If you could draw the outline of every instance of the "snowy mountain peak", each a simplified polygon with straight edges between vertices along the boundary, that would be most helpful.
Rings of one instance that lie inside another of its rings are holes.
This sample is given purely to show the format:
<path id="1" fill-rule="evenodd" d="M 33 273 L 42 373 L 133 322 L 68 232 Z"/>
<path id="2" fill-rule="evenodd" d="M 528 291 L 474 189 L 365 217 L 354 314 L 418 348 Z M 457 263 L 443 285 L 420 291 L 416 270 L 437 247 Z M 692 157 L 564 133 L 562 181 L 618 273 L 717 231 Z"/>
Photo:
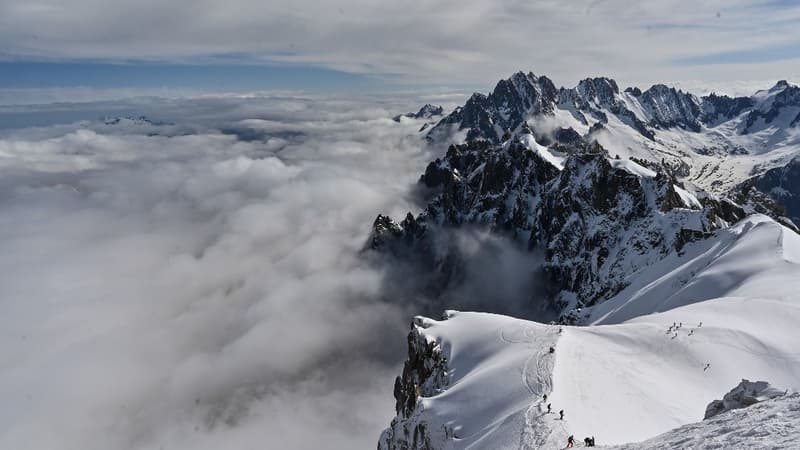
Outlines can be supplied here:
<path id="1" fill-rule="evenodd" d="M 609 100 L 615 97 L 619 92 L 618 86 L 613 79 L 602 77 L 596 78 L 587 78 L 580 81 L 576 89 L 582 98 L 598 98 L 606 100 Z"/>
<path id="2" fill-rule="evenodd" d="M 443 106 L 435 106 L 431 104 L 425 104 L 416 112 L 411 112 L 404 114 L 394 116 L 393 120 L 397 122 L 401 121 L 401 117 L 405 117 L 415 119 L 430 119 L 438 116 L 442 116 L 444 112 Z"/>
<path id="3" fill-rule="evenodd" d="M 701 127 L 699 119 L 701 113 L 700 102 L 694 95 L 658 83 L 642 93 L 638 100 L 646 112 L 650 124 L 659 128 L 667 128 L 678 127 L 699 133 Z"/>

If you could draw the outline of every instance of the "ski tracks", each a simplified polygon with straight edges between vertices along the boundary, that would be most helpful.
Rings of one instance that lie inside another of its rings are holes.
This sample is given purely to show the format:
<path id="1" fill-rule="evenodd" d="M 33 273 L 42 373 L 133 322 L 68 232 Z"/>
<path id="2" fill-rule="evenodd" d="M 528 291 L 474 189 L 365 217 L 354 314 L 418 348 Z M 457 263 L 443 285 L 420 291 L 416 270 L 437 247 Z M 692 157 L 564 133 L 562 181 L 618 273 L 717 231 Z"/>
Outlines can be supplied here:
<path id="1" fill-rule="evenodd" d="M 524 413 L 524 424 L 520 434 L 520 449 L 532 449 L 559 448 L 561 444 L 561 435 L 567 436 L 563 423 L 556 423 L 555 415 L 546 413 L 546 404 L 543 400 L 543 395 L 550 394 L 553 385 L 552 378 L 555 354 L 549 352 L 550 347 L 555 348 L 558 334 L 558 326 L 544 326 L 540 329 L 529 327 L 521 326 L 512 330 L 502 330 L 500 334 L 501 341 L 511 344 L 524 344 L 530 350 L 530 354 L 525 360 L 521 369 L 521 381 L 532 397 L 530 404 Z"/>

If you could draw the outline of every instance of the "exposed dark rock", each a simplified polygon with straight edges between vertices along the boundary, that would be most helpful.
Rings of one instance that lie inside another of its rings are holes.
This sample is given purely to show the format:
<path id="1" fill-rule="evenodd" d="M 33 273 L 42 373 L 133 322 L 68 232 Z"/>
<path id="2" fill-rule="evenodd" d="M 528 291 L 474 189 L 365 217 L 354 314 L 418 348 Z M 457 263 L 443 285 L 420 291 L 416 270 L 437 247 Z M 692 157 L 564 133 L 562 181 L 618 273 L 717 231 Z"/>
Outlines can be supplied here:
<path id="1" fill-rule="evenodd" d="M 435 342 L 428 341 L 422 332 L 422 318 L 417 317 L 412 324 L 411 331 L 408 336 L 408 357 L 404 364 L 402 375 L 395 379 L 394 391 L 396 416 L 389 427 L 381 435 L 378 445 L 378 450 L 433 450 L 431 439 L 434 432 L 445 438 L 454 436 L 452 430 L 443 425 L 429 424 L 424 421 L 410 420 L 417 411 L 419 397 L 431 397 L 442 391 L 449 383 L 447 361 L 443 355 L 440 346 Z"/>
<path id="2" fill-rule="evenodd" d="M 607 152 L 595 142 L 576 151 L 560 153 L 565 162 L 561 170 L 516 138 L 502 145 L 493 145 L 484 140 L 451 146 L 445 157 L 431 162 L 420 182 L 439 191 L 416 219 L 409 215 L 400 227 L 382 223 L 379 231 L 386 239 L 371 239 L 372 243 L 392 240 L 414 248 L 417 255 L 436 251 L 441 247 L 432 244 L 431 225 L 442 230 L 467 224 L 480 226 L 527 241 L 529 249 L 543 252 L 545 260 L 542 269 L 551 293 L 551 307 L 563 310 L 578 306 L 589 306 L 624 289 L 626 274 L 671 252 L 678 251 L 687 243 L 704 237 L 722 224 L 715 217 L 729 217 L 733 213 L 723 210 L 730 205 L 709 201 L 704 208 L 686 205 L 676 190 L 672 176 L 660 170 L 656 176 L 643 176 L 626 168 L 632 162 L 620 162 L 616 167 L 607 157 Z M 447 256 L 440 254 L 425 255 L 427 261 L 445 261 Z"/>
<path id="3" fill-rule="evenodd" d="M 638 97 L 642 95 L 642 91 L 637 87 L 629 87 L 625 89 L 625 92 L 629 93 L 635 97 Z"/>
<path id="4" fill-rule="evenodd" d="M 760 175 L 745 181 L 734 188 L 731 193 L 732 198 L 739 203 L 746 206 L 752 212 L 766 214 L 777 219 L 792 229 L 796 229 L 796 224 L 800 223 L 800 196 L 796 193 L 800 192 L 800 160 L 794 159 L 784 166 L 771 169 Z"/>
<path id="5" fill-rule="evenodd" d="M 667 128 L 678 127 L 696 132 L 700 131 L 701 127 L 699 118 L 701 114 L 699 99 L 690 94 L 658 83 L 642 93 L 638 99 L 650 116 L 650 124 L 659 128 Z"/>
<path id="6" fill-rule="evenodd" d="M 583 140 L 580 134 L 572 128 L 559 128 L 554 132 L 554 136 L 555 141 L 561 144 L 570 145 L 574 145 L 579 143 Z"/>
<path id="7" fill-rule="evenodd" d="M 401 119 L 401 117 L 406 117 L 416 119 L 430 119 L 444 114 L 444 110 L 442 106 L 436 106 L 429 104 L 427 104 L 422 107 L 415 113 L 410 112 L 405 114 L 395 116 L 392 120 L 399 122 Z"/>
<path id="8" fill-rule="evenodd" d="M 781 80 L 773 88 L 769 89 L 768 93 L 771 97 L 771 101 L 767 102 L 757 109 L 753 109 L 747 116 L 742 134 L 747 134 L 756 131 L 762 126 L 771 124 L 786 108 L 793 107 L 800 107 L 800 87 L 788 84 L 785 80 Z M 799 118 L 794 118 L 789 125 L 794 126 Z"/>
<path id="9" fill-rule="evenodd" d="M 704 123 L 708 124 L 737 117 L 745 111 L 753 107 L 755 103 L 751 97 L 731 97 L 723 95 L 722 96 L 713 93 L 702 98 L 702 109 L 703 111 L 701 119 Z"/>

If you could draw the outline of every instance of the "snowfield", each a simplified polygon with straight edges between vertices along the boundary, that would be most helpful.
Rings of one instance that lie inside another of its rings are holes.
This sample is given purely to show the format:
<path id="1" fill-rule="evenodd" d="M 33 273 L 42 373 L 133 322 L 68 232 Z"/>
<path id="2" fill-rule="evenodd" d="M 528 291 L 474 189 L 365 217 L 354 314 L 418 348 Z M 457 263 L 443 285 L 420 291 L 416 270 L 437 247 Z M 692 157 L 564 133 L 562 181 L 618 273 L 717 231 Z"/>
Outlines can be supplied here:
<path id="1" fill-rule="evenodd" d="M 561 327 L 484 313 L 450 312 L 446 321 L 418 320 L 420 331 L 430 340 L 438 343 L 447 361 L 449 382 L 438 394 L 422 399 L 412 420 L 440 431 L 435 448 L 562 448 L 571 434 L 581 446 L 584 437 L 594 436 L 599 445 L 618 445 L 641 441 L 647 442 L 618 448 L 716 448 L 745 448 L 758 442 L 759 436 L 776 433 L 775 443 L 789 444 L 788 429 L 800 429 L 797 397 L 721 414 L 706 423 L 687 425 L 702 420 L 708 403 L 720 398 L 743 378 L 768 381 L 775 387 L 792 391 L 800 389 L 800 302 L 796 296 L 800 285 L 800 236 L 764 216 L 751 216 L 735 226 L 719 231 L 714 238 L 688 245 L 681 255 L 674 255 L 636 275 L 638 283 L 590 311 L 591 327 Z M 774 422 L 758 425 L 771 417 L 780 417 Z M 552 403 L 552 414 L 546 414 L 546 403 Z M 564 421 L 558 420 L 558 411 L 564 409 Z M 732 433 L 733 421 L 740 429 Z M 751 408 L 759 419 L 750 417 Z"/>

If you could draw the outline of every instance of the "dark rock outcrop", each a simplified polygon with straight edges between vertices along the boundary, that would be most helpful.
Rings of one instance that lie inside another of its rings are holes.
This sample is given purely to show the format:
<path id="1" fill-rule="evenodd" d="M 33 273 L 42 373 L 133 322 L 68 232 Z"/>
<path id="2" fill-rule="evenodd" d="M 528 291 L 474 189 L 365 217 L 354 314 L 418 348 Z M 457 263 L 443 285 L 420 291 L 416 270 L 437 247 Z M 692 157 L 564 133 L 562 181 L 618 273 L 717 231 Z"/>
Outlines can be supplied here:
<path id="1" fill-rule="evenodd" d="M 447 360 L 443 355 L 438 343 L 428 340 L 422 331 L 424 318 L 417 317 L 412 324 L 412 329 L 408 336 L 408 356 L 404 364 L 402 375 L 395 379 L 394 392 L 396 416 L 379 438 L 378 450 L 432 450 L 436 448 L 431 441 L 435 434 L 438 442 L 445 440 L 453 434 L 445 425 L 428 423 L 423 420 L 408 420 L 419 413 L 418 402 L 420 397 L 430 397 L 442 391 L 449 384 Z"/>
<path id="2" fill-rule="evenodd" d="M 752 211 L 769 215 L 778 219 L 783 223 L 791 228 L 796 229 L 796 224 L 800 223 L 800 182 L 800 159 L 793 159 L 788 164 L 771 169 L 760 175 L 747 180 L 735 187 L 731 194 L 738 203 L 748 206 Z"/>
<path id="3" fill-rule="evenodd" d="M 771 124 L 786 108 L 793 107 L 800 107 L 800 87 L 788 84 L 785 80 L 781 80 L 773 87 L 767 91 L 767 101 L 763 102 L 759 107 L 751 111 L 747 116 L 742 133 L 747 134 L 756 131 L 761 127 Z M 789 125 L 794 126 L 797 122 L 796 116 Z"/>
<path id="4" fill-rule="evenodd" d="M 430 104 L 426 104 L 422 107 L 415 113 L 410 112 L 405 114 L 398 115 L 393 117 L 393 121 L 399 122 L 401 119 L 401 117 L 405 117 L 415 119 L 429 119 L 440 116 L 444 115 L 444 110 L 442 106 L 435 106 Z"/>
<path id="5" fill-rule="evenodd" d="M 445 157 L 431 162 L 420 182 L 437 193 L 418 217 L 408 216 L 399 226 L 379 216 L 370 241 L 372 248 L 400 254 L 399 248 L 413 248 L 417 258 L 421 255 L 435 267 L 448 257 L 436 251 L 442 248 L 436 244 L 436 234 L 465 225 L 479 226 L 507 236 L 544 256 L 542 271 L 550 287 L 548 300 L 553 308 L 564 311 L 572 308 L 591 305 L 611 296 L 625 287 L 627 275 L 671 252 L 679 252 L 688 243 L 707 236 L 716 229 L 744 217 L 744 213 L 728 202 L 704 196 L 689 204 L 685 199 L 693 194 L 680 190 L 673 178 L 664 172 L 655 173 L 630 161 L 609 160 L 606 151 L 597 144 L 581 147 L 579 152 L 563 153 L 540 146 L 526 133 L 502 144 L 493 145 L 483 140 L 451 146 Z M 563 168 L 554 161 L 563 160 Z"/>

